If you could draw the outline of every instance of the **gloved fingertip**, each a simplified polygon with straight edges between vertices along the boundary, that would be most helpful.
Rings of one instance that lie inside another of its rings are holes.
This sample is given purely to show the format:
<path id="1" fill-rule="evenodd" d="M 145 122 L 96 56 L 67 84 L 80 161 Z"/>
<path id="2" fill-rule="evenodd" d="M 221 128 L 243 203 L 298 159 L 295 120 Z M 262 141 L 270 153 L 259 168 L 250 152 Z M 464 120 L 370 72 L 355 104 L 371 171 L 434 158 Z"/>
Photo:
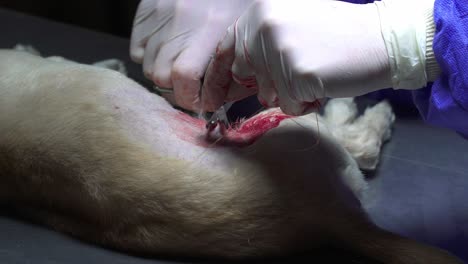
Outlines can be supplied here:
<path id="1" fill-rule="evenodd" d="M 206 111 L 214 111 L 218 108 L 223 104 L 232 82 L 232 77 L 230 73 L 230 69 L 223 64 L 215 58 L 210 63 L 207 69 L 204 79 L 203 85 L 201 91 L 202 109 Z"/>
<path id="2" fill-rule="evenodd" d="M 144 50 L 142 47 L 137 47 L 135 48 L 131 48 L 130 51 L 130 57 L 133 62 L 141 64 L 143 62 Z"/>
<path id="3" fill-rule="evenodd" d="M 188 102 L 188 109 L 192 111 L 197 112 L 197 113 L 201 111 L 201 101 L 199 97 L 197 95 L 192 101 Z"/>
<path id="4" fill-rule="evenodd" d="M 280 97 L 279 102 L 279 104 L 282 111 L 286 114 L 294 116 L 298 116 L 303 115 L 304 111 L 309 107 L 301 102 L 299 102 L 293 101 L 289 99 L 283 99 L 283 101 Z"/>
<path id="5" fill-rule="evenodd" d="M 235 36 L 234 27 L 232 24 L 227 30 L 224 36 L 218 44 L 216 50 L 216 54 L 233 53 L 234 53 L 235 49 Z"/>
<path id="6" fill-rule="evenodd" d="M 257 98 L 260 104 L 265 108 L 269 108 L 270 106 L 267 101 L 260 96 L 257 96 Z"/>
<path id="7" fill-rule="evenodd" d="M 143 71 L 143 75 L 144 75 L 146 79 L 151 80 L 153 80 L 152 73 L 153 72 L 144 68 Z"/>
<path id="8" fill-rule="evenodd" d="M 157 85 L 161 87 L 169 88 L 174 86 L 173 80 L 171 78 L 171 71 L 166 68 L 167 67 L 155 67 L 151 73 L 150 76 L 151 80 Z"/>
<path id="9" fill-rule="evenodd" d="M 243 56 L 236 56 L 232 64 L 231 71 L 232 78 L 238 83 L 246 87 L 253 88 L 251 89 L 256 89 L 258 88 L 258 84 L 256 80 L 255 73 L 248 63 L 245 60 Z"/>
<path id="10" fill-rule="evenodd" d="M 280 105 L 279 98 L 276 96 L 274 96 L 272 103 L 273 106 L 275 107 L 279 107 Z"/>
<path id="11" fill-rule="evenodd" d="M 172 76 L 172 86 L 174 90 L 174 94 L 177 105 L 185 109 L 197 112 L 201 110 L 201 102 L 199 94 L 200 88 L 200 80 L 196 78 L 191 78 L 194 76 L 190 72 L 174 70 L 171 72 Z"/>
<path id="12" fill-rule="evenodd" d="M 302 104 L 302 110 L 300 114 L 298 115 L 304 115 L 312 113 L 316 113 L 320 110 L 321 106 L 320 102 L 319 101 L 315 101 L 313 102 L 306 102 Z"/>

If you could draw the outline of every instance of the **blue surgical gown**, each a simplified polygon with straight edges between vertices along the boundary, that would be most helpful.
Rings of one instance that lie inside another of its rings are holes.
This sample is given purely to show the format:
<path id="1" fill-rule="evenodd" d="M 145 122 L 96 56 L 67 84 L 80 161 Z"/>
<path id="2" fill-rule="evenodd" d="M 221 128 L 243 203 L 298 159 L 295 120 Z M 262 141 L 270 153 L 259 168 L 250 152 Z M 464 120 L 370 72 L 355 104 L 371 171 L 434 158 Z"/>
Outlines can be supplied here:
<path id="1" fill-rule="evenodd" d="M 434 37 L 433 48 L 436 59 L 442 71 L 441 76 L 432 83 L 427 84 L 425 88 L 409 91 L 398 91 L 384 90 L 375 92 L 369 95 L 375 98 L 380 98 L 390 96 L 395 102 L 395 97 L 407 97 L 396 100 L 403 104 L 411 100 L 418 110 L 421 116 L 427 123 L 452 129 L 468 139 L 468 2 L 457 0 L 435 0 L 434 9 L 434 20 L 436 28 Z M 347 2 L 359 4 L 371 3 L 374 0 L 342 0 Z"/>

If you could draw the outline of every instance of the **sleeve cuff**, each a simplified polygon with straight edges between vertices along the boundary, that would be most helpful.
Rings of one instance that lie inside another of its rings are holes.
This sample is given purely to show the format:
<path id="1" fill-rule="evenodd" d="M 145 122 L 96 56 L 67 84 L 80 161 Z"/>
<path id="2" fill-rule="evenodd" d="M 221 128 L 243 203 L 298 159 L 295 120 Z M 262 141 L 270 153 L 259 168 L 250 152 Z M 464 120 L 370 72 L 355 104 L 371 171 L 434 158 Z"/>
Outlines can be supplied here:
<path id="1" fill-rule="evenodd" d="M 436 80 L 441 74 L 441 70 L 436 60 L 435 55 L 433 49 L 433 43 L 435 31 L 435 26 L 433 14 L 434 10 L 433 5 L 425 12 L 426 34 L 426 63 L 425 68 L 428 82 L 432 82 Z"/>

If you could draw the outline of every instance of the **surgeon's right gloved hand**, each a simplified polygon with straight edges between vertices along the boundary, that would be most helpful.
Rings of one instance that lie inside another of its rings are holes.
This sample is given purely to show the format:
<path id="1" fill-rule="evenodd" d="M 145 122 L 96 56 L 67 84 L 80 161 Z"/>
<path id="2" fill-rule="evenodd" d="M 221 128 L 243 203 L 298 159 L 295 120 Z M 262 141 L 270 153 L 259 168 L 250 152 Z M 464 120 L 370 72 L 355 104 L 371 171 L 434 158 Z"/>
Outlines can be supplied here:
<path id="1" fill-rule="evenodd" d="M 389 87 L 411 89 L 424 87 L 428 80 L 426 69 L 426 40 L 431 37 L 426 36 L 433 22 L 432 16 L 433 0 L 412 1 L 394 0 L 386 0 L 372 4 L 360 5 L 328 0 L 301 1 L 265 0 L 254 3 L 229 29 L 226 35 L 219 45 L 217 54 L 208 67 L 202 92 L 202 104 L 206 110 L 214 110 L 225 102 L 242 98 L 243 93 L 229 88 L 234 81 L 257 91 L 260 102 L 267 107 L 279 106 L 286 114 L 301 115 L 311 111 L 315 101 L 325 97 L 350 97 Z M 418 3 L 417 9 L 413 4 Z"/>
<path id="2" fill-rule="evenodd" d="M 132 32 L 130 50 L 131 58 L 136 62 L 143 64 L 143 71 L 146 77 L 154 81 L 156 85 L 173 91 L 173 93 L 164 93 L 165 98 L 176 103 L 181 107 L 195 111 L 199 110 L 199 94 L 201 86 L 201 81 L 211 58 L 215 52 L 216 46 L 226 30 L 247 8 L 253 0 L 141 0 L 135 18 Z"/>

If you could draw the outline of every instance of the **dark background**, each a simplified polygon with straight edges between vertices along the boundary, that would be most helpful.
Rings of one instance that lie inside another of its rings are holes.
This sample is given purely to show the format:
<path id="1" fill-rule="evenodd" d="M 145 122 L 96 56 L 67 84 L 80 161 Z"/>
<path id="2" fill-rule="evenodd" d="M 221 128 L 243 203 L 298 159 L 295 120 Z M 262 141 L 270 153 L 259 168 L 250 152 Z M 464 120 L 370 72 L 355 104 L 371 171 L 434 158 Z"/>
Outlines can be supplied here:
<path id="1" fill-rule="evenodd" d="M 91 29 L 97 31 L 104 32 L 126 38 L 130 37 L 134 16 L 140 0 L 0 0 L 0 7 L 11 9 L 21 12 L 61 22 Z"/>

